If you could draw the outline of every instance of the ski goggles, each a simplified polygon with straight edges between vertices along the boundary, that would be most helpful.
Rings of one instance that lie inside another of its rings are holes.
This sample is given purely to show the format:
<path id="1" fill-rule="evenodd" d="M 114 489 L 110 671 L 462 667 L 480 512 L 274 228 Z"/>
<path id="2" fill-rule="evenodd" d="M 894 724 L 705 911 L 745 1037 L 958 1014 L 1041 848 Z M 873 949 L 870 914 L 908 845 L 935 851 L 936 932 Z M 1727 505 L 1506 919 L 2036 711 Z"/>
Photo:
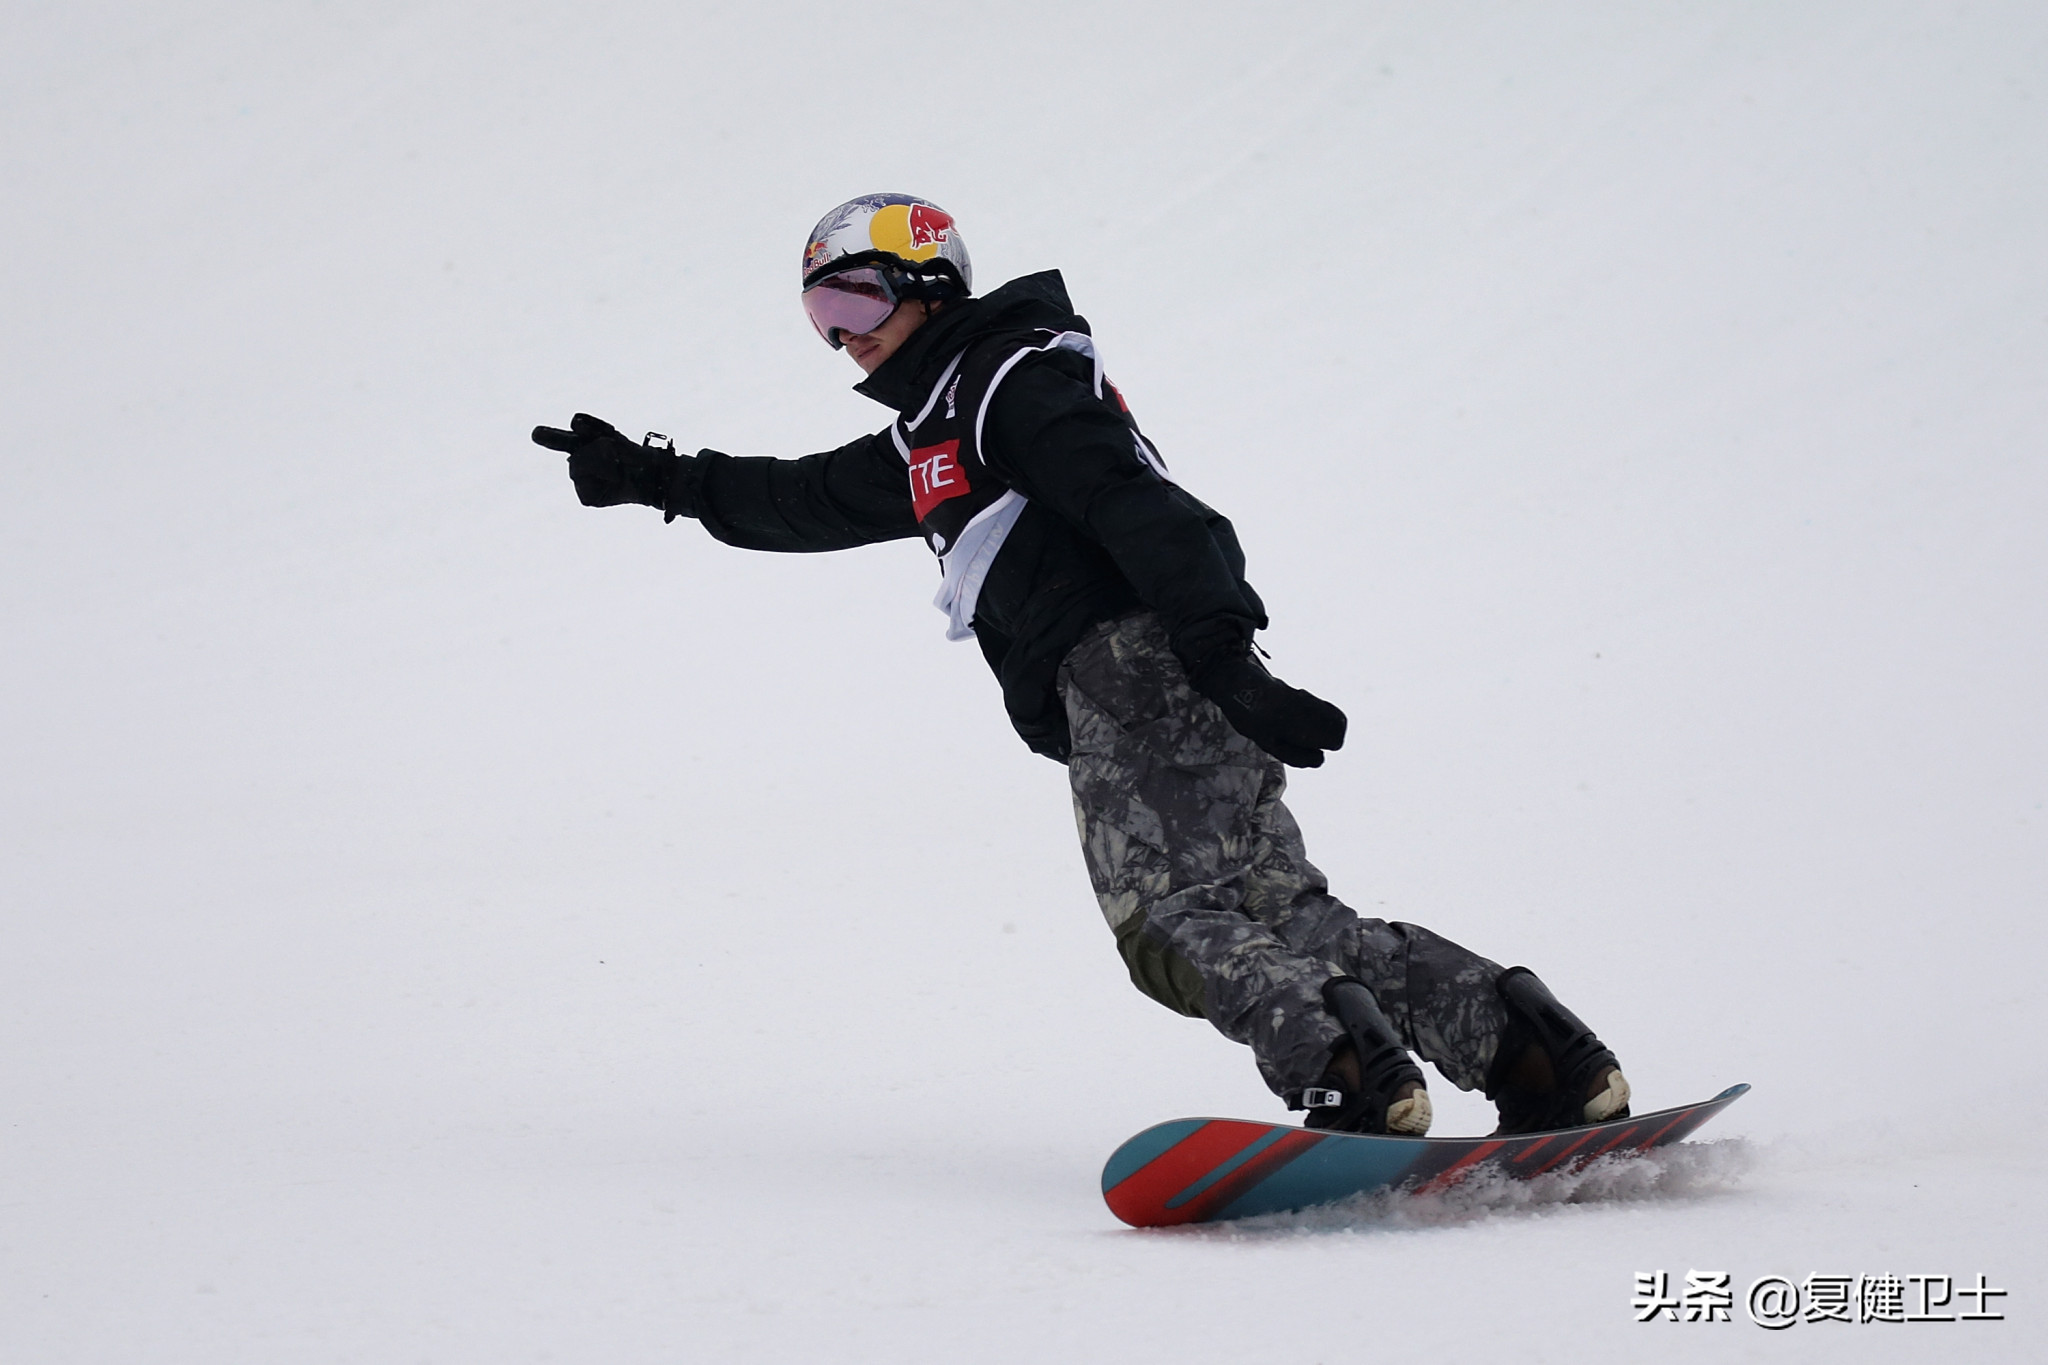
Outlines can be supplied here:
<path id="1" fill-rule="evenodd" d="M 843 347 L 842 335 L 860 335 L 876 329 L 893 313 L 902 299 L 889 272 L 876 267 L 866 265 L 830 275 L 802 291 L 804 310 L 821 337 L 837 350 Z"/>

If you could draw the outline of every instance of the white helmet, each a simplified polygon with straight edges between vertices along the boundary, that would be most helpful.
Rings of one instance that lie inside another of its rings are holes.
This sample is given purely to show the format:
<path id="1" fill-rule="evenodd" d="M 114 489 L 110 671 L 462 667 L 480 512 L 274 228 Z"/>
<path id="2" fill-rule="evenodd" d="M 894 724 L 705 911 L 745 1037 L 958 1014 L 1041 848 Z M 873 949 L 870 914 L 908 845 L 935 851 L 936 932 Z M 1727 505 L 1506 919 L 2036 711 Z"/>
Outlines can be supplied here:
<path id="1" fill-rule="evenodd" d="M 900 280 L 899 291 L 903 297 L 939 299 L 967 296 L 973 289 L 970 257 L 950 214 L 928 201 L 907 194 L 877 193 L 852 199 L 827 213 L 812 230 L 803 260 L 803 284 L 806 289 L 826 276 L 863 264 L 883 265 Z"/>

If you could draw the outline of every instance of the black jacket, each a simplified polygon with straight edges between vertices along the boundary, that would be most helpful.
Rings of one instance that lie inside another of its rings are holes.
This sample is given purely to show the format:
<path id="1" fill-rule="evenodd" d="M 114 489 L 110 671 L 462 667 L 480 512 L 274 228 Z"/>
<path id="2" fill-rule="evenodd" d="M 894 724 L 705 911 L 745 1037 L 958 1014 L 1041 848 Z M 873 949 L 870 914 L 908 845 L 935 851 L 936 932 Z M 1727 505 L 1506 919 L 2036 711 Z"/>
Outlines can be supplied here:
<path id="1" fill-rule="evenodd" d="M 1157 610 L 1178 655 L 1191 672 L 1221 650 L 1240 647 L 1266 620 L 1262 603 L 1243 577 L 1244 559 L 1229 521 L 1151 470 L 1137 454 L 1123 413 L 1093 392 L 1091 361 L 1055 349 L 1030 356 L 1006 375 L 989 406 L 981 453 L 994 471 L 1030 501 L 999 552 L 975 606 L 974 630 L 985 657 L 1000 681 L 1012 723 L 1033 750 L 1063 760 L 1068 752 L 1067 724 L 1054 679 L 1061 659 L 1090 625 L 1142 608 Z M 696 516 L 719 541 L 751 549 L 793 552 L 832 550 L 918 535 L 905 463 L 886 429 L 827 452 L 790 460 L 703 453 L 689 463 L 671 497 L 670 510 Z M 1036 327 L 1084 332 L 1088 324 L 1074 314 L 1056 270 L 1016 279 L 984 297 L 950 302 L 855 390 L 902 413 L 916 410 L 951 359 L 975 342 Z"/>

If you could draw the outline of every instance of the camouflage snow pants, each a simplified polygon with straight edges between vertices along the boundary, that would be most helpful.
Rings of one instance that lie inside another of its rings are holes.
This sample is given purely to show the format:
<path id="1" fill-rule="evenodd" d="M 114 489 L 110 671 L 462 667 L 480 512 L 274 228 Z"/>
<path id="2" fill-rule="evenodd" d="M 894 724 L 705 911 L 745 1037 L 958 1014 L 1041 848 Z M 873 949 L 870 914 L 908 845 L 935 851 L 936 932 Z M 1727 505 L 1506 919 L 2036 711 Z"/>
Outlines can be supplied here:
<path id="1" fill-rule="evenodd" d="M 1343 1028 L 1325 1012 L 1320 988 L 1333 977 L 1349 975 L 1365 983 L 1406 1045 L 1462 1089 L 1481 1088 L 1507 1016 L 1493 985 L 1502 968 L 1418 926 L 1360 917 L 1329 892 L 1326 880 L 1307 860 L 1299 828 L 1283 802 L 1284 766 L 1237 733 L 1214 704 L 1193 691 L 1155 615 L 1143 612 L 1097 626 L 1068 653 L 1058 677 L 1072 732 L 1070 778 L 1090 880 L 1136 987 L 1182 1014 L 1206 1018 L 1226 1036 L 1251 1046 L 1268 1087 L 1285 1098 L 1317 1082 Z"/>

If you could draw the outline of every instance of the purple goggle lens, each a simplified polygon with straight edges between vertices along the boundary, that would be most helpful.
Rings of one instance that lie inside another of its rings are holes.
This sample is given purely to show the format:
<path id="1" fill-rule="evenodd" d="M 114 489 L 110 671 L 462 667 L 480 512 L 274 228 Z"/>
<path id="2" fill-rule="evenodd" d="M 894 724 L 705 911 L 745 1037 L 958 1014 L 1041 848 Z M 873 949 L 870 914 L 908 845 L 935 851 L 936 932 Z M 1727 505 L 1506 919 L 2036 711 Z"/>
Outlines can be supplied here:
<path id="1" fill-rule="evenodd" d="M 883 271 L 872 267 L 860 267 L 830 276 L 804 290 L 802 296 L 805 311 L 821 337 L 836 349 L 843 346 L 838 334 L 857 335 L 872 331 L 890 316 L 898 305 L 896 291 Z"/>

